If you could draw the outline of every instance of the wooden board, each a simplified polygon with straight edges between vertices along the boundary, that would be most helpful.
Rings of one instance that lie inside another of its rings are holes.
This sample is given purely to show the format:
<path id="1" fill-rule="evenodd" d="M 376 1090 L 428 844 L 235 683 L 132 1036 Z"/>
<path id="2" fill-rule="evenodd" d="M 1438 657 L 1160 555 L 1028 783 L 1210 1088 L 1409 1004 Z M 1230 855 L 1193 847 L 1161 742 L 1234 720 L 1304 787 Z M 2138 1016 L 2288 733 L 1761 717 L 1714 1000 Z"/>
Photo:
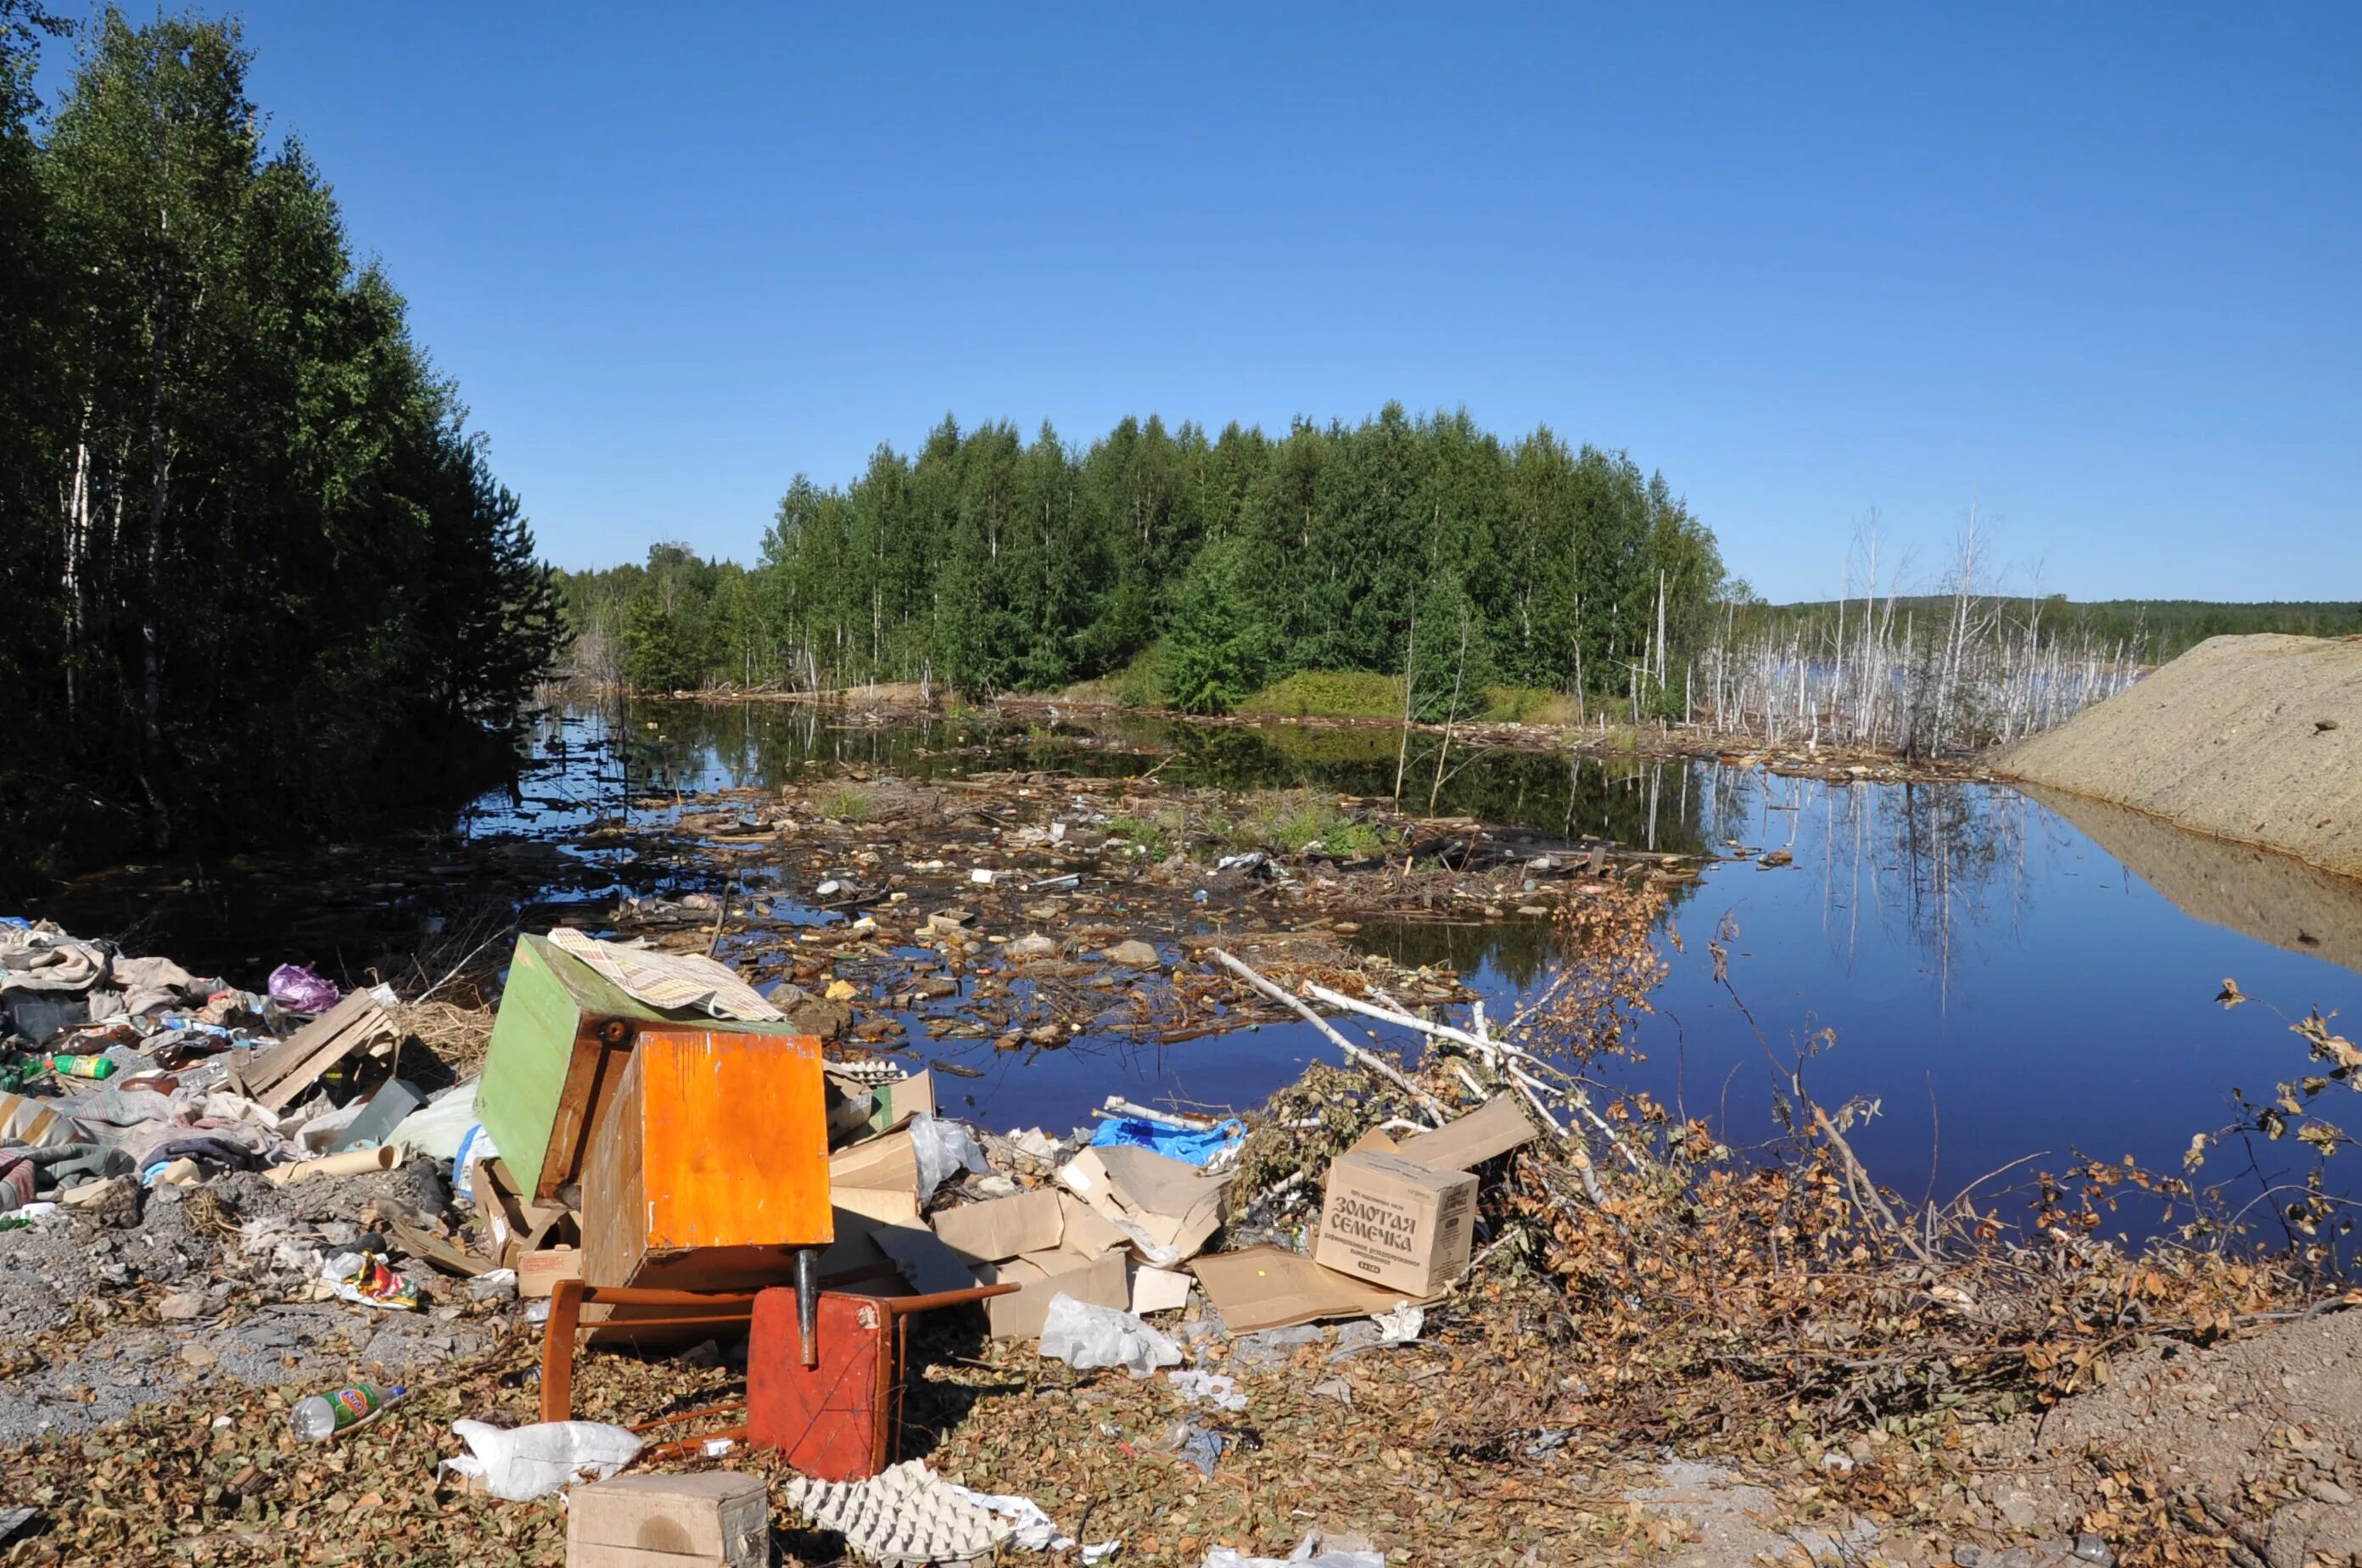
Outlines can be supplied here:
<path id="1" fill-rule="evenodd" d="M 269 1051 L 232 1058 L 234 1088 L 274 1112 L 292 1103 L 354 1050 L 393 1035 L 393 1025 L 368 991 L 355 990 L 330 1010 Z"/>

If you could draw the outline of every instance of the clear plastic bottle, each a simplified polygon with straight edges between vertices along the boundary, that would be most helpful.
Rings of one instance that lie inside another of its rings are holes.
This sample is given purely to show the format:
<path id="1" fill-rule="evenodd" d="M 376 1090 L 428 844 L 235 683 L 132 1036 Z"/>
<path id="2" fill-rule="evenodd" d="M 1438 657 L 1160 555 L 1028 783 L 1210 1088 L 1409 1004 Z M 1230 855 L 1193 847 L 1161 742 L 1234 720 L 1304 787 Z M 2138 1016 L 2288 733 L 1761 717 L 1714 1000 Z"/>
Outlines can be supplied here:
<path id="1" fill-rule="evenodd" d="M 293 1407 L 291 1419 L 293 1433 L 300 1441 L 318 1441 L 366 1419 L 403 1396 L 405 1389 L 402 1385 L 387 1388 L 366 1383 L 304 1398 Z"/>

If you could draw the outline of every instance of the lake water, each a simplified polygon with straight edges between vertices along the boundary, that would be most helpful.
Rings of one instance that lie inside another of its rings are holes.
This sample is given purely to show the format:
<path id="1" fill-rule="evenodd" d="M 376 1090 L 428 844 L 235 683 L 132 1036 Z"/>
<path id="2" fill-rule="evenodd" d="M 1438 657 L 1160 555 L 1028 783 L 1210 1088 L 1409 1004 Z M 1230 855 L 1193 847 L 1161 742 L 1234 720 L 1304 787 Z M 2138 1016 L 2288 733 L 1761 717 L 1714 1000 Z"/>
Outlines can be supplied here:
<path id="1" fill-rule="evenodd" d="M 2140 819 L 1980 784 L 1818 783 L 1727 766 L 1498 754 L 1451 761 L 1436 810 L 1551 833 L 1588 830 L 1658 850 L 1787 849 L 1794 864 L 1774 869 L 1731 860 L 1675 894 L 1661 938 L 1671 970 L 1635 1040 L 1646 1059 L 1615 1074 L 1715 1124 L 1734 1146 L 1770 1139 L 1774 1077 L 1809 1050 L 1805 1084 L 1824 1106 L 1867 1096 L 1880 1110 L 1850 1141 L 1879 1178 L 1909 1198 L 1944 1197 L 2009 1161 L 2057 1171 L 2082 1154 L 2177 1171 L 2191 1135 L 2227 1124 L 2234 1086 L 2260 1096 L 2305 1070 L 2305 1046 L 2287 1027 L 2311 1009 L 2362 1010 L 2362 888 L 2262 855 L 2190 838 Z M 1021 729 L 988 720 L 866 726 L 793 704 L 660 704 L 549 714 L 522 804 L 493 796 L 470 812 L 468 832 L 566 834 L 603 817 L 662 818 L 661 797 L 735 784 L 774 786 L 846 766 L 915 776 L 1029 767 L 1120 778 L 1163 764 L 1163 779 L 1237 787 L 1309 786 L 1351 794 L 1389 793 L 1397 763 L 1393 734 L 1289 726 L 1209 728 L 1059 713 Z M 1012 1055 L 978 1040 L 927 1042 L 922 1055 L 966 1063 L 986 1077 L 942 1083 L 959 1110 L 999 1127 L 1077 1125 L 1106 1095 L 1246 1107 L 1330 1050 L 1308 1027 L 1291 1024 L 1162 1046 L 1088 1034 L 1064 1051 Z M 1373 925 L 1358 940 L 1405 963 L 1451 963 L 1505 1015 L 1555 960 L 1545 925 Z M 2216 1150 L 2206 1173 L 2253 1193 L 2309 1168 L 2310 1152 L 2291 1141 Z M 676 867 L 624 865 L 570 881 L 565 902 L 680 885 Z M 1706 942 L 1728 932 L 1729 981 L 1762 1034 L 1714 977 Z M 2213 1001 L 2226 977 L 2256 1001 L 2227 1012 Z M 1424 742 L 1409 768 L 1423 795 L 1435 766 Z"/>

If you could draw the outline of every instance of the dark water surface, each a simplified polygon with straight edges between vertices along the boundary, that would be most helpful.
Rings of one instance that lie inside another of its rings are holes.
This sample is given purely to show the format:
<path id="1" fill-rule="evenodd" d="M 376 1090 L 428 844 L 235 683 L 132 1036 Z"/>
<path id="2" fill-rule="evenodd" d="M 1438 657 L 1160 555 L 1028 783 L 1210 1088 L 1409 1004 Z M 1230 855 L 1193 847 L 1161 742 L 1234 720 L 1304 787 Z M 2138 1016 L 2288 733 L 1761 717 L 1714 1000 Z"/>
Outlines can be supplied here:
<path id="1" fill-rule="evenodd" d="M 2234 1086 L 2260 1098 L 2306 1070 L 2305 1047 L 2288 1026 L 2312 1008 L 2362 1016 L 2362 887 L 2267 856 L 2197 840 L 2137 817 L 1982 784 L 1825 784 L 1727 766 L 1500 754 L 1452 757 L 1435 810 L 1555 834 L 1586 832 L 1665 851 L 1788 850 L 1794 861 L 1776 870 L 1733 859 L 1676 892 L 1660 938 L 1671 971 L 1636 1039 L 1646 1059 L 1607 1074 L 1712 1121 L 1734 1146 L 1770 1139 L 1776 1077 L 1806 1053 L 1805 1083 L 1823 1105 L 1869 1096 L 1880 1112 L 1850 1140 L 1881 1180 L 1910 1198 L 1941 1198 L 2013 1160 L 2056 1171 L 2083 1154 L 2178 1171 L 2191 1135 L 2227 1124 Z M 1019 729 L 986 718 L 868 726 L 797 704 L 643 703 L 620 712 L 552 712 L 534 737 L 537 764 L 520 791 L 479 801 L 457 828 L 463 838 L 528 834 L 548 842 L 554 870 L 529 922 L 561 909 L 604 908 L 618 894 L 706 885 L 710 874 L 576 841 L 598 821 L 658 824 L 696 791 L 733 785 L 778 786 L 841 768 L 918 776 L 1029 768 L 1124 778 L 1157 766 L 1168 782 L 1391 793 L 1397 762 L 1394 734 L 1283 725 L 1214 729 L 1063 713 Z M 917 1055 L 967 1065 L 983 1077 L 938 1079 L 951 1107 L 1001 1128 L 1078 1125 L 1107 1095 L 1247 1107 L 1332 1050 L 1307 1027 L 1289 1024 L 1160 1046 L 1096 1032 L 1060 1051 L 999 1053 L 986 1040 L 913 1040 Z M 1548 926 L 1372 925 L 1358 940 L 1407 964 L 1448 963 L 1470 977 L 1497 1018 L 1545 978 L 1557 955 Z M 2205 1176 L 2236 1180 L 2245 1197 L 2310 1168 L 2311 1152 L 2291 1140 L 2216 1149 Z M 267 909 L 247 913 L 237 941 L 263 955 L 306 951 Z M 1761 1034 L 1714 977 L 1707 942 L 1725 932 L 1730 982 Z M 1421 802 L 1435 775 L 1432 741 L 1418 742 L 1408 767 Z M 389 892 L 396 912 L 434 913 L 433 889 Z M 2226 976 L 2256 1001 L 2227 1012 L 2213 1001 Z M 165 924 L 149 949 L 177 952 Z"/>

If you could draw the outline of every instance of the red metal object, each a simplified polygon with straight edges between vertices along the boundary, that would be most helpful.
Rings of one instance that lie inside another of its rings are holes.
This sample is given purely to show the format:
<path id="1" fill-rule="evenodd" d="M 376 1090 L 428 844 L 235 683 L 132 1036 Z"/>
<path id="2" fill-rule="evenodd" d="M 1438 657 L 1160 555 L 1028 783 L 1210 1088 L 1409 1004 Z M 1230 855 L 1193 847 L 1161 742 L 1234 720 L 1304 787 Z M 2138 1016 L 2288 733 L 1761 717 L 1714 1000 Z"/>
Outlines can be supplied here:
<path id="1" fill-rule="evenodd" d="M 886 1297 L 822 1291 L 818 1301 L 815 1364 L 810 1366 L 798 1320 L 798 1293 L 778 1286 L 759 1291 L 754 1297 L 748 1356 L 747 1440 L 752 1447 L 778 1450 L 801 1474 L 825 1481 L 854 1481 L 872 1476 L 890 1463 L 899 1437 L 908 1319 L 921 1312 L 972 1303 L 1013 1291 L 1015 1286 L 996 1286 L 922 1297 Z"/>

